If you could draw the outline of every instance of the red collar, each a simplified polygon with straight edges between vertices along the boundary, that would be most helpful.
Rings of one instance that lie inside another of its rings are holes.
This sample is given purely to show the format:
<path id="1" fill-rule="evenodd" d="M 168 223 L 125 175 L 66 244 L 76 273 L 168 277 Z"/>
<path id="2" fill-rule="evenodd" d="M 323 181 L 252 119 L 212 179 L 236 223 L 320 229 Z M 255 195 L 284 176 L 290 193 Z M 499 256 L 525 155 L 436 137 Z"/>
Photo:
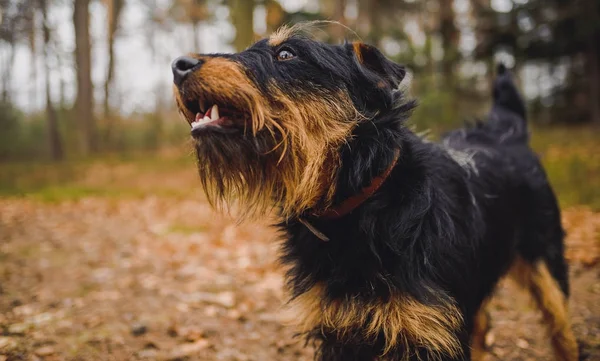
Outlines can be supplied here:
<path id="1" fill-rule="evenodd" d="M 313 213 L 313 216 L 320 220 L 331 220 L 338 219 L 350 213 L 357 208 L 369 198 L 378 190 L 388 177 L 397 163 L 400 153 L 398 149 L 395 152 L 393 160 L 385 171 L 381 174 L 373 179 L 372 182 L 358 193 L 346 199 L 339 204 L 320 213 Z M 330 240 L 326 236 L 305 220 L 301 218 L 300 221 L 313 233 L 322 240 L 326 241 Z"/>

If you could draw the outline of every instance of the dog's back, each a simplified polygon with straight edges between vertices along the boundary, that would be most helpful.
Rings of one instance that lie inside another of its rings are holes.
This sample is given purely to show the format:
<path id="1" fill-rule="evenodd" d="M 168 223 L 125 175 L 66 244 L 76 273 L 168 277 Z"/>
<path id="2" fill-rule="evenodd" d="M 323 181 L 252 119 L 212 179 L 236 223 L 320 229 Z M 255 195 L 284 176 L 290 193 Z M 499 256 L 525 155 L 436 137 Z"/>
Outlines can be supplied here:
<path id="1" fill-rule="evenodd" d="M 483 285 L 492 284 L 490 277 L 500 277 L 505 271 L 531 293 L 542 312 L 551 332 L 554 347 L 561 360 L 574 360 L 577 354 L 577 345 L 570 330 L 565 303 L 569 293 L 567 265 L 564 259 L 564 232 L 562 228 L 558 203 L 539 159 L 529 146 L 529 131 L 524 103 L 509 71 L 501 64 L 493 89 L 493 104 L 486 120 L 446 134 L 443 138 L 443 145 L 452 157 L 470 172 L 468 178 L 475 195 L 472 201 L 480 206 L 487 228 L 485 233 L 487 250 L 480 264 L 481 275 L 488 275 L 488 279 L 482 280 Z M 486 331 L 475 321 L 473 341 L 475 350 L 478 333 Z M 482 287 L 482 297 L 493 290 Z M 498 265 L 510 265 L 509 269 Z M 512 243 L 511 247 L 506 247 L 506 243 Z"/>
<path id="2" fill-rule="evenodd" d="M 455 148 L 461 148 L 469 146 L 526 145 L 529 140 L 529 133 L 525 105 L 523 100 L 513 80 L 511 73 L 502 64 L 498 66 L 496 79 L 494 81 L 492 94 L 493 100 L 493 104 L 485 122 L 478 122 L 463 129 L 459 129 L 446 134 L 443 139 L 445 144 Z"/>

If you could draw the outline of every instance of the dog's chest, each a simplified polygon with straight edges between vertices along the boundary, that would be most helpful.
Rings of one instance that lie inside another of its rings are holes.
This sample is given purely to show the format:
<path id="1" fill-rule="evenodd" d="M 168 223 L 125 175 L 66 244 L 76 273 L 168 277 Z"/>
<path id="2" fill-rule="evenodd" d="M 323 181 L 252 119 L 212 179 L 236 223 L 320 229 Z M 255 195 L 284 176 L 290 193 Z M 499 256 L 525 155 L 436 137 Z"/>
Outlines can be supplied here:
<path id="1" fill-rule="evenodd" d="M 460 343 L 456 335 L 463 324 L 462 315 L 456 306 L 451 303 L 435 306 L 426 305 L 416 301 L 411 296 L 399 295 L 393 296 L 386 302 L 379 300 L 366 301 L 353 297 L 348 297 L 338 300 L 325 300 L 323 285 L 316 285 L 308 291 L 294 299 L 291 303 L 292 309 L 302 332 L 306 333 L 317 330 L 335 334 L 339 339 L 351 336 L 355 339 L 357 335 L 366 342 L 371 343 L 382 336 L 385 345 L 382 352 L 387 353 L 393 349 L 412 350 L 423 347 L 433 350 L 438 353 L 453 356 L 459 355 L 461 351 Z"/>

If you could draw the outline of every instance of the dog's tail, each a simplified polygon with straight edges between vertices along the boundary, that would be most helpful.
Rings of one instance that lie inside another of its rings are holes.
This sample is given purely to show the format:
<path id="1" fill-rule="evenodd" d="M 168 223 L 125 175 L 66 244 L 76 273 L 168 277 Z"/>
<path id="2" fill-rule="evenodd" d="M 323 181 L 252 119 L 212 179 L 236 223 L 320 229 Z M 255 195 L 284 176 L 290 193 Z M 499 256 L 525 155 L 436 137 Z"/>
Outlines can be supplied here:
<path id="1" fill-rule="evenodd" d="M 495 132 L 499 134 L 501 143 L 508 141 L 523 141 L 527 142 L 529 138 L 527 122 L 527 117 L 525 105 L 520 93 L 515 84 L 511 73 L 502 62 L 497 68 L 497 75 L 493 85 L 493 105 L 488 119 L 488 123 Z"/>
<path id="2" fill-rule="evenodd" d="M 494 105 L 497 106 L 502 107 L 515 113 L 522 117 L 523 121 L 526 121 L 526 111 L 524 102 L 513 80 L 512 75 L 505 66 L 504 64 L 500 63 L 497 68 L 497 76 L 494 82 L 493 89 L 493 95 Z"/>

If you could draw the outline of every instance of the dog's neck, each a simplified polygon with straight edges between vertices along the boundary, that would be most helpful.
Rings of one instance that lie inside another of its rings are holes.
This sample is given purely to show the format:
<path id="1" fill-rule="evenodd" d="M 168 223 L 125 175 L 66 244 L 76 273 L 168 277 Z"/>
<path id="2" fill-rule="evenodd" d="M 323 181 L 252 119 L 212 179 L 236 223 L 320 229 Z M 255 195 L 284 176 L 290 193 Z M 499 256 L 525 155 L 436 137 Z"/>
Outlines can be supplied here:
<path id="1" fill-rule="evenodd" d="M 400 153 L 400 149 L 395 149 L 394 158 L 384 172 L 372 179 L 369 185 L 365 187 L 357 193 L 347 198 L 340 203 L 324 210 L 324 211 L 315 213 L 314 216 L 324 220 L 340 218 L 350 213 L 364 202 L 375 193 L 386 180 L 395 166 L 398 160 Z"/>
<path id="2" fill-rule="evenodd" d="M 364 124 L 365 129 L 359 131 L 365 138 L 342 151 L 343 161 L 339 173 L 335 196 L 337 204 L 359 192 L 376 178 L 386 171 L 394 161 L 399 148 L 399 157 L 386 180 L 373 195 L 369 197 L 350 213 L 335 219 L 324 219 L 307 214 L 303 217 L 284 219 L 279 225 L 286 238 L 284 245 L 282 261 L 298 271 L 289 281 L 294 294 L 301 294 L 317 282 L 328 278 L 337 272 L 349 275 L 357 291 L 366 287 L 376 293 L 381 292 L 385 293 L 387 281 L 381 275 L 389 273 L 380 263 L 382 255 L 386 253 L 387 245 L 376 240 L 389 238 L 386 230 L 372 227 L 379 227 L 384 218 L 379 219 L 380 215 L 388 217 L 387 209 L 396 209 L 401 202 L 412 202 L 413 188 L 419 188 L 423 181 L 421 159 L 415 153 L 422 144 L 420 140 L 401 124 L 388 128 L 378 127 L 379 134 L 387 140 L 383 142 L 376 136 L 371 136 L 373 125 Z M 354 259 L 369 265 L 357 270 Z"/>
<path id="3" fill-rule="evenodd" d="M 403 143 L 410 132 L 403 124 L 406 117 L 412 106 L 411 102 L 405 108 L 399 107 L 373 117 L 371 121 L 362 123 L 354 130 L 352 139 L 340 150 L 341 165 L 337 173 L 336 192 L 333 199 L 333 206 L 319 210 L 309 210 L 297 219 L 316 236 L 323 241 L 328 241 L 329 237 L 319 230 L 315 224 L 341 219 L 353 213 L 372 197 L 386 181 L 402 156 Z"/>
<path id="4" fill-rule="evenodd" d="M 384 172 L 372 179 L 371 183 L 355 194 L 347 198 L 340 203 L 318 212 L 314 212 L 310 215 L 323 221 L 339 219 L 349 214 L 370 198 L 382 185 L 387 179 L 396 165 L 400 154 L 400 149 L 395 149 L 394 158 Z M 299 221 L 305 225 L 313 234 L 323 241 L 329 241 L 329 238 L 315 227 L 306 219 L 300 215 Z"/>

